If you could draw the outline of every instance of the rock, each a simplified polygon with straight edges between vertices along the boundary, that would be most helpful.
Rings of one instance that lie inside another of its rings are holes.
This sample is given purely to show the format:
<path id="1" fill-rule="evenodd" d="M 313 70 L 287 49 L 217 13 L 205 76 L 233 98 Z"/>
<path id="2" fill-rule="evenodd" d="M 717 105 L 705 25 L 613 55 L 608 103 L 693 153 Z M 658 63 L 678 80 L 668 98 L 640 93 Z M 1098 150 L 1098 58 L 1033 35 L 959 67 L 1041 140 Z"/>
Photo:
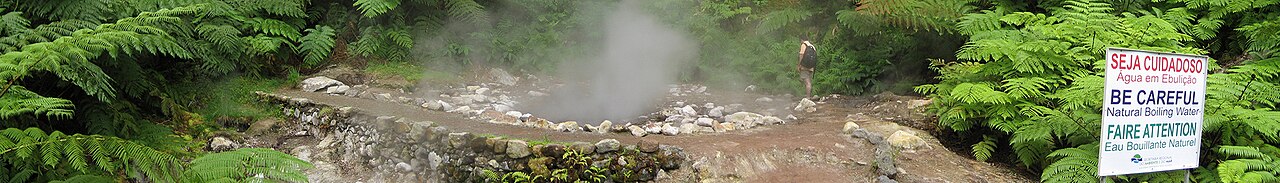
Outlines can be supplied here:
<path id="1" fill-rule="evenodd" d="M 601 129 L 596 126 L 589 124 L 583 124 L 583 128 L 584 132 L 599 132 L 603 129 Z"/>
<path id="2" fill-rule="evenodd" d="M 642 137 L 648 134 L 645 130 L 645 129 L 638 126 L 636 126 L 632 125 L 627 128 L 633 136 Z"/>
<path id="3" fill-rule="evenodd" d="M 513 111 L 514 109 L 511 107 L 507 105 L 499 104 L 495 104 L 494 103 L 493 108 L 494 111 L 503 112 Z M 515 116 L 518 117 L 520 116 Z"/>
<path id="4" fill-rule="evenodd" d="M 680 134 L 681 132 L 680 128 L 673 126 L 669 125 L 664 125 L 663 129 L 662 130 L 662 134 L 670 136 L 674 136 Z"/>
<path id="5" fill-rule="evenodd" d="M 697 111 L 691 106 L 687 105 L 683 107 L 678 109 L 680 113 L 680 115 L 693 117 L 691 116 L 697 116 Z"/>
<path id="6" fill-rule="evenodd" d="M 442 163 L 443 159 L 443 158 L 434 152 L 430 152 L 428 155 L 428 165 L 433 169 L 435 169 Z"/>
<path id="7" fill-rule="evenodd" d="M 208 145 L 208 148 L 212 151 L 226 151 L 231 150 L 236 148 L 236 144 L 232 141 L 227 138 L 223 137 L 215 137 L 211 139 Z"/>
<path id="8" fill-rule="evenodd" d="M 706 92 L 707 88 L 706 86 L 699 86 L 695 88 L 694 88 L 692 92 L 693 93 L 701 93 Z"/>
<path id="9" fill-rule="evenodd" d="M 801 111 L 810 112 L 816 111 L 816 103 L 815 103 L 807 98 L 803 98 L 797 105 L 793 110 L 797 111 Z"/>
<path id="10" fill-rule="evenodd" d="M 693 123 L 699 126 L 711 127 L 713 125 L 717 123 L 714 119 L 708 118 L 699 118 Z"/>
<path id="11" fill-rule="evenodd" d="M 679 109 L 677 108 L 662 108 L 657 114 L 663 117 L 669 118 L 672 116 L 676 116 L 681 115 Z"/>
<path id="12" fill-rule="evenodd" d="M 535 97 L 541 97 L 549 95 L 547 94 L 542 92 L 534 91 L 529 91 L 528 90 L 527 95 Z"/>
<path id="13" fill-rule="evenodd" d="M 608 120 L 604 120 L 603 123 L 602 121 L 598 127 L 599 130 L 596 132 L 601 133 L 605 133 L 611 129 L 613 128 L 613 126 L 612 122 Z"/>
<path id="14" fill-rule="evenodd" d="M 413 167 L 407 163 L 403 162 L 400 162 L 396 164 L 396 167 L 400 170 L 404 172 L 410 172 L 414 170 L 414 167 Z"/>
<path id="15" fill-rule="evenodd" d="M 669 116 L 662 122 L 670 122 L 668 123 L 681 122 L 683 118 L 684 119 L 682 115 L 671 115 L 673 116 Z"/>
<path id="16" fill-rule="evenodd" d="M 898 183 L 898 182 L 884 175 L 880 175 L 877 179 L 877 182 L 880 183 Z"/>
<path id="17" fill-rule="evenodd" d="M 422 107 L 426 108 L 430 110 L 434 110 L 439 111 L 443 109 L 442 101 L 436 100 L 432 101 L 430 101 L 423 104 Z"/>
<path id="18" fill-rule="evenodd" d="M 338 85 L 336 86 L 332 86 L 325 89 L 327 90 L 323 93 L 330 94 L 343 94 L 350 89 L 350 87 L 346 85 Z"/>
<path id="19" fill-rule="evenodd" d="M 470 106 L 461 106 L 459 107 L 454 109 L 447 112 L 454 113 L 466 113 L 471 112 L 471 110 Z"/>
<path id="20" fill-rule="evenodd" d="M 773 116 L 764 116 L 766 117 L 762 118 L 762 122 L 764 122 L 764 124 L 781 124 L 785 122 L 785 121 L 777 117 Z"/>
<path id="21" fill-rule="evenodd" d="M 437 100 L 439 101 L 437 102 L 442 105 L 441 106 L 440 111 L 450 111 L 454 109 L 455 109 L 452 105 L 446 102 Z"/>
<path id="22" fill-rule="evenodd" d="M 342 82 L 323 76 L 317 76 L 319 77 L 314 77 L 303 80 L 300 87 L 304 91 L 311 92 L 315 92 L 321 89 L 332 86 L 339 85 L 343 85 Z"/>
<path id="23" fill-rule="evenodd" d="M 559 129 L 566 132 L 576 132 L 580 130 L 580 128 L 577 122 L 575 121 L 567 121 L 559 124 Z"/>
<path id="24" fill-rule="evenodd" d="M 901 148 L 912 149 L 926 145 L 923 139 L 909 132 L 899 130 L 895 132 L 886 139 L 890 145 Z"/>
<path id="25" fill-rule="evenodd" d="M 695 127 L 697 128 L 697 132 L 702 133 L 712 133 L 716 132 L 714 127 Z"/>
<path id="26" fill-rule="evenodd" d="M 388 93 L 380 93 L 382 94 L 378 94 L 374 95 L 374 99 L 376 100 L 383 101 L 392 101 L 392 96 Z"/>
<path id="27" fill-rule="evenodd" d="M 925 99 L 921 100 L 911 100 L 907 102 L 907 107 L 911 109 L 914 109 L 930 105 L 932 102 L 932 100 L 930 99 Z"/>
<path id="28" fill-rule="evenodd" d="M 644 127 L 644 131 L 650 134 L 661 134 L 662 128 L 663 130 L 662 126 L 661 126 L 656 123 L 649 123 L 651 124 L 646 124 Z"/>
<path id="29" fill-rule="evenodd" d="M 474 94 L 470 94 L 468 95 L 462 95 L 458 97 L 460 97 L 469 99 L 470 101 L 477 102 L 482 102 L 480 103 L 486 102 L 488 97 L 483 95 Z"/>
<path id="30" fill-rule="evenodd" d="M 496 80 L 497 82 L 502 84 L 511 86 L 512 85 L 516 85 L 519 79 L 515 77 L 514 77 L 504 70 L 498 68 L 494 68 L 489 71 L 489 76 Z"/>
<path id="31" fill-rule="evenodd" d="M 507 143 L 506 154 L 511 158 L 522 158 L 531 154 L 530 149 L 526 141 L 519 140 L 508 140 Z"/>
<path id="32" fill-rule="evenodd" d="M 580 153 L 586 155 L 588 155 L 594 152 L 596 147 L 592 144 L 585 142 L 573 142 L 569 147 L 569 149 Z"/>
<path id="33" fill-rule="evenodd" d="M 860 128 L 860 127 L 857 123 L 853 122 L 846 122 L 846 123 L 843 127 L 842 131 L 846 133 L 852 133 L 856 130 Z"/>
<path id="34" fill-rule="evenodd" d="M 726 128 L 726 126 L 733 126 L 728 123 L 716 123 L 711 127 L 714 131 L 715 132 L 724 132 L 728 131 Z"/>
<path id="35" fill-rule="evenodd" d="M 612 152 L 618 150 L 621 144 L 618 140 L 614 139 L 605 139 L 595 143 L 595 152 L 600 153 L 605 153 Z"/>
<path id="36" fill-rule="evenodd" d="M 749 128 L 764 123 L 762 115 L 754 113 L 748 112 L 740 112 L 725 116 L 725 122 L 731 123 L 745 127 Z"/>
<path id="37" fill-rule="evenodd" d="M 638 142 L 637 146 L 638 150 L 642 151 L 640 152 L 651 153 L 656 152 L 658 149 L 659 145 L 657 142 L 650 140 L 646 139 L 642 139 Z"/>
<path id="38" fill-rule="evenodd" d="M 712 108 L 707 112 L 708 114 L 706 115 L 713 117 L 723 117 L 724 109 L 724 107 L 717 106 L 717 107 Z"/>
<path id="39" fill-rule="evenodd" d="M 699 126 L 691 123 L 683 123 L 679 128 L 679 133 L 688 134 L 690 134 L 697 130 L 698 127 Z"/>
<path id="40" fill-rule="evenodd" d="M 475 85 L 465 86 L 466 91 L 475 91 L 482 87 L 480 86 Z"/>
<path id="41" fill-rule="evenodd" d="M 793 115 L 788 115 L 786 118 L 786 119 L 791 120 L 796 120 L 799 118 Z"/>
<path id="42" fill-rule="evenodd" d="M 766 97 L 761 97 L 754 100 L 757 102 L 772 102 L 773 100 L 772 98 Z"/>
<path id="43" fill-rule="evenodd" d="M 480 95 L 486 95 L 484 94 L 490 90 L 491 89 L 487 88 L 480 88 L 476 90 L 475 89 L 475 94 Z"/>

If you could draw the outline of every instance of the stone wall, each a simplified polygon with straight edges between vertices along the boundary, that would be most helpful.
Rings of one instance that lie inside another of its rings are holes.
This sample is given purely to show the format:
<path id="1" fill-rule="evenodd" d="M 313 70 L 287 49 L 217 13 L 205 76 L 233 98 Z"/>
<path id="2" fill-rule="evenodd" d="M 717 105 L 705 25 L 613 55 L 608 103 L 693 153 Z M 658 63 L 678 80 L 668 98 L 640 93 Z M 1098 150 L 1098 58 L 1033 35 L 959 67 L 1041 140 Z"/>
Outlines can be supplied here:
<path id="1" fill-rule="evenodd" d="M 264 101 L 280 105 L 288 121 L 285 125 L 298 130 L 297 135 L 314 137 L 319 142 L 298 144 L 291 150 L 284 150 L 316 165 L 318 169 L 334 169 L 327 171 L 309 171 L 309 178 L 314 182 L 328 182 L 344 180 L 356 180 L 368 182 L 480 182 L 487 177 L 485 172 L 494 172 L 499 175 L 509 172 L 523 172 L 531 176 L 549 177 L 557 169 L 564 169 L 568 172 L 580 172 L 584 167 L 575 167 L 569 159 L 584 160 L 607 179 L 617 182 L 645 181 L 665 176 L 665 172 L 678 168 L 688 157 L 680 148 L 647 141 L 625 145 L 614 139 L 606 139 L 595 142 L 532 142 L 495 136 L 485 136 L 464 132 L 454 131 L 430 121 L 418 121 L 392 116 L 375 116 L 351 107 L 338 107 L 315 103 L 308 99 L 256 92 Z M 578 152 L 581 156 L 566 158 L 562 156 L 567 152 Z"/>

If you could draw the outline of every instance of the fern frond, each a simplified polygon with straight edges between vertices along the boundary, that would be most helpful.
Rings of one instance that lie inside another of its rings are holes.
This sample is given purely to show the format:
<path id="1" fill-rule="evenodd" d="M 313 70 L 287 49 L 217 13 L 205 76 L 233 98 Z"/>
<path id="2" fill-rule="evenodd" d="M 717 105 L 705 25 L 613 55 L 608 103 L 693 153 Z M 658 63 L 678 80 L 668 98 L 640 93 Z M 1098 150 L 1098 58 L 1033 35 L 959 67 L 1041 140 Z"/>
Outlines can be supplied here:
<path id="1" fill-rule="evenodd" d="M 313 29 L 306 29 L 307 35 L 302 37 L 296 51 L 299 53 L 304 55 L 304 61 L 307 65 L 314 66 L 318 64 L 325 59 L 327 59 L 335 44 L 334 36 L 335 34 L 333 29 L 327 26 L 319 26 Z"/>
<path id="2" fill-rule="evenodd" d="M 396 8 L 401 3 L 400 0 L 355 0 L 354 5 L 357 9 L 361 11 L 366 18 L 372 18 L 387 12 L 391 10 Z"/>
<path id="3" fill-rule="evenodd" d="M 1097 178 L 1098 150 L 1097 143 L 1092 143 L 1073 148 L 1067 148 L 1056 150 L 1048 156 L 1059 159 L 1048 166 L 1042 173 L 1041 178 L 1041 182 L 1090 182 Z"/>
<path id="4" fill-rule="evenodd" d="M 758 32 L 771 32 L 780 28 L 784 27 L 789 24 L 796 23 L 804 20 L 813 15 L 813 12 L 799 9 L 785 9 L 783 10 L 773 11 L 763 17 L 756 30 Z"/>
<path id="5" fill-rule="evenodd" d="M 996 146 L 995 138 L 992 138 L 989 136 L 984 135 L 983 138 L 984 140 L 972 145 L 972 152 L 976 160 L 981 161 L 985 161 L 989 159 L 992 155 L 995 150 Z"/>
<path id="6" fill-rule="evenodd" d="M 290 24 L 281 20 L 264 18 L 253 18 L 245 21 L 245 25 L 252 29 L 254 31 L 266 34 L 280 36 L 285 38 L 290 41 L 297 40 L 301 35 L 297 28 Z"/>
<path id="7" fill-rule="evenodd" d="M 24 33 L 29 30 L 30 21 L 23 17 L 22 16 L 22 12 L 10 12 L 0 16 L 0 36 L 6 37 L 14 35 L 19 35 Z"/>
<path id="8" fill-rule="evenodd" d="M 302 170 L 312 168 L 311 164 L 284 153 L 269 149 L 259 148 L 243 148 L 238 150 L 205 155 L 192 161 L 190 166 L 182 175 L 185 182 L 210 182 L 216 180 L 247 181 L 292 182 L 307 182 L 306 178 Z"/>
<path id="9" fill-rule="evenodd" d="M 95 171 L 114 172 L 122 172 L 126 170 L 115 168 L 126 168 L 140 172 L 147 178 L 157 181 L 166 182 L 172 182 L 177 175 L 174 169 L 178 168 L 177 159 L 170 155 L 130 141 L 114 137 L 94 135 L 65 135 L 58 131 L 47 134 L 38 128 L 30 128 L 23 130 L 15 128 L 0 130 L 0 156 L 5 157 L 6 164 L 17 165 L 30 163 L 39 165 L 32 167 L 43 167 L 47 169 L 58 169 L 68 166 L 83 173 L 89 170 L 83 161 L 87 160 L 100 164 Z M 85 148 L 90 151 L 78 151 Z"/>
<path id="10" fill-rule="evenodd" d="M 484 11 L 484 7 L 478 3 L 473 0 L 447 0 L 448 12 L 449 16 L 459 18 L 465 22 L 474 23 L 482 23 L 488 21 L 488 15 Z"/>

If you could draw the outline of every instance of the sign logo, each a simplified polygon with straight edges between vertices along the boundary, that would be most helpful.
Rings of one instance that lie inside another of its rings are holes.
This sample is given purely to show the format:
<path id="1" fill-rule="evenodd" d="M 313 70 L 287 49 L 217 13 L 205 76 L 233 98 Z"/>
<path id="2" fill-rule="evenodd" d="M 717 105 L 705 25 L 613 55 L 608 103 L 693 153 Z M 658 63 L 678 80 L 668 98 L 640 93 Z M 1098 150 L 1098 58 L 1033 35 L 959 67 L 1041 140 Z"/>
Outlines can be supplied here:
<path id="1" fill-rule="evenodd" d="M 1137 154 L 1135 154 L 1130 160 L 1134 163 L 1136 164 L 1141 162 L 1142 161 L 1144 160 L 1142 159 L 1141 155 Z"/>

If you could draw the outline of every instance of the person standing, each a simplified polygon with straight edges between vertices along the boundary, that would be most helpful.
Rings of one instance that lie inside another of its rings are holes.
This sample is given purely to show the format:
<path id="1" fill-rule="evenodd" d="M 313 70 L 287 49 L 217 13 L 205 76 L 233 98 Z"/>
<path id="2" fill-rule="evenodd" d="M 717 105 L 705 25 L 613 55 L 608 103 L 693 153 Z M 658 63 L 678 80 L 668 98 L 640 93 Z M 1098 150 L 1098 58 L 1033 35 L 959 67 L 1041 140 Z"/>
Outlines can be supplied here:
<path id="1" fill-rule="evenodd" d="M 799 60 L 797 64 L 797 68 L 800 73 L 800 77 L 805 84 L 806 93 L 805 97 L 812 97 L 812 78 L 814 73 L 814 69 L 818 63 L 816 47 L 808 40 L 807 36 L 803 37 L 801 37 L 801 46 L 799 52 Z"/>

